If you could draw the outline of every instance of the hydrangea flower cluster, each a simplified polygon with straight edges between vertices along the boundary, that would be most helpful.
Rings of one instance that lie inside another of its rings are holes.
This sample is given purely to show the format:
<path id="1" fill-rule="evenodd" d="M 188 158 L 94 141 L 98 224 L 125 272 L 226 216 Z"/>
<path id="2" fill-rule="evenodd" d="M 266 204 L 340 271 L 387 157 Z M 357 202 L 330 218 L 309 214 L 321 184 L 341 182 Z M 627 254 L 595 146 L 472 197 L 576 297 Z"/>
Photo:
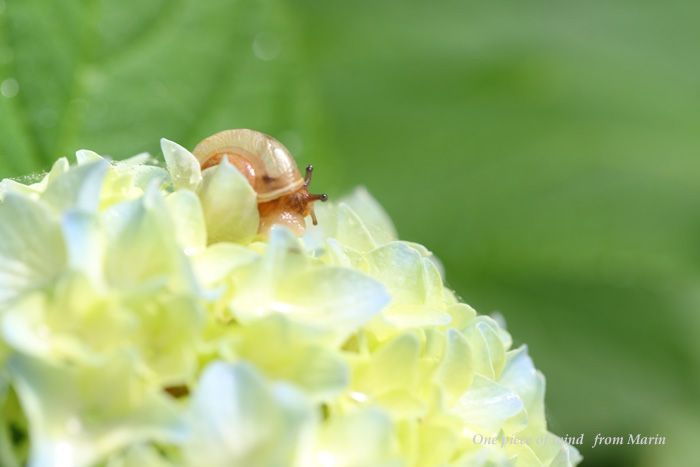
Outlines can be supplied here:
<path id="1" fill-rule="evenodd" d="M 277 226 L 264 238 L 259 236 L 256 194 L 242 175 L 226 161 L 202 172 L 194 156 L 178 144 L 162 140 L 166 169 L 144 154 L 116 163 L 89 151 L 78 151 L 74 166 L 62 157 L 41 180 L 30 185 L 3 179 L 0 192 L 0 465 L 42 467 L 280 466 L 321 467 L 468 466 L 570 466 L 580 461 L 576 450 L 546 430 L 543 376 L 535 369 L 525 347 L 511 349 L 511 336 L 490 317 L 478 315 L 444 286 L 439 262 L 423 246 L 398 240 L 392 224 L 380 206 L 361 188 L 339 202 L 317 206 L 318 227 L 310 226 L 302 239 Z"/>

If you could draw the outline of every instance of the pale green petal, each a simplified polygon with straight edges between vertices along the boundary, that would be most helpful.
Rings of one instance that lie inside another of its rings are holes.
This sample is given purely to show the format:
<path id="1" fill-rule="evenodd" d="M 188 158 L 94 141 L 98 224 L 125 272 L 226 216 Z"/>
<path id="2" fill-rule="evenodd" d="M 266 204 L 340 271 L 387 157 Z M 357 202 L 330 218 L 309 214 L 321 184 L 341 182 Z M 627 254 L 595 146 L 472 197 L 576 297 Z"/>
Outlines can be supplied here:
<path id="1" fill-rule="evenodd" d="M 397 467 L 404 465 L 398 458 L 392 438 L 393 427 L 390 418 L 384 413 L 376 409 L 366 409 L 352 414 L 331 418 L 320 428 L 312 447 L 306 454 L 299 467 Z"/>
<path id="2" fill-rule="evenodd" d="M 203 175 L 203 181 L 199 194 L 203 209 L 210 243 L 226 241 L 241 243 L 248 242 L 256 235 L 259 222 L 259 215 L 257 205 L 257 194 L 242 174 L 225 159 L 217 166 L 206 170 Z"/>
<path id="3" fill-rule="evenodd" d="M 435 381 L 444 391 L 449 404 L 456 402 L 456 399 L 464 393 L 472 382 L 474 375 L 474 370 L 472 366 L 472 353 L 468 342 L 461 333 L 451 328 L 447 333 L 447 338 L 444 355 L 438 368 L 435 373 Z"/>
<path id="4" fill-rule="evenodd" d="M 67 211 L 62 220 L 62 227 L 68 260 L 66 265 L 74 271 L 80 272 L 92 280 L 93 284 L 98 287 L 103 287 L 103 265 L 105 250 L 105 239 L 99 220 L 95 215 L 82 211 Z"/>
<path id="5" fill-rule="evenodd" d="M 327 400 L 337 395 L 348 386 L 350 377 L 347 365 L 338 352 L 323 346 L 324 339 L 318 332 L 301 325 L 292 323 L 282 315 L 272 315 L 243 327 L 237 332 L 235 351 L 240 358 L 252 363 L 270 379 L 291 382 L 304 389 L 308 396 L 314 400 Z"/>
<path id="6" fill-rule="evenodd" d="M 2 337 L 7 344 L 16 349 L 31 355 L 48 357 L 54 352 L 54 342 L 48 338 L 49 329 L 46 323 L 46 300 L 42 294 L 35 293 L 25 297 L 5 310 L 1 320 Z"/>
<path id="7" fill-rule="evenodd" d="M 302 244 L 286 229 L 274 227 L 271 231 L 267 250 L 259 260 L 248 266 L 237 271 L 234 277 L 235 294 L 230 304 L 233 314 L 244 323 L 274 313 L 286 314 L 291 320 L 331 331 L 338 340 L 348 336 L 382 309 L 389 300 L 382 285 L 363 274 L 350 269 L 312 264 L 304 254 Z"/>
<path id="8" fill-rule="evenodd" d="M 385 318 L 390 322 L 401 327 L 440 326 L 450 323 L 451 317 L 447 310 L 447 306 L 439 273 L 434 265 L 413 248 L 402 242 L 391 242 L 370 252 L 367 256 L 369 267 L 368 273 L 385 285 L 391 296 L 391 303 L 385 314 Z"/>
<path id="9" fill-rule="evenodd" d="M 365 275 L 349 269 L 333 267 L 315 267 L 291 275 L 279 284 L 274 302 L 269 309 L 289 315 L 295 321 L 334 331 L 340 341 L 352 333 L 360 326 L 368 321 L 388 303 L 389 299 L 382 285 Z"/>
<path id="10" fill-rule="evenodd" d="M 371 233 L 360 217 L 351 207 L 341 202 L 337 207 L 336 220 L 337 224 L 335 236 L 342 244 L 359 251 L 366 252 L 378 246 L 378 244 L 373 237 Z"/>
<path id="11" fill-rule="evenodd" d="M 354 212 L 358 214 L 367 230 L 370 234 L 373 240 L 376 245 L 381 245 L 398 239 L 395 228 L 391 220 L 380 204 L 376 201 L 364 187 L 358 187 L 348 196 L 343 197 L 341 201 L 351 208 Z"/>
<path id="12" fill-rule="evenodd" d="M 95 212 L 99 205 L 103 181 L 109 165 L 106 160 L 97 160 L 97 161 L 74 167 L 52 180 L 43 194 L 42 199 L 53 208 L 59 211 L 67 209 L 76 209 L 91 212 Z"/>
<path id="13" fill-rule="evenodd" d="M 550 434 L 549 437 L 553 443 L 559 442 L 558 445 L 559 448 L 557 453 L 553 460 L 549 463 L 549 467 L 567 467 L 574 466 L 583 460 L 583 458 L 576 448 L 565 443 L 555 436 Z"/>
<path id="14" fill-rule="evenodd" d="M 254 261 L 260 256 L 251 249 L 232 243 L 218 243 L 208 247 L 203 251 L 195 255 L 194 260 L 194 268 L 196 276 L 200 282 L 208 286 L 214 285 L 230 275 L 233 271 Z"/>
<path id="15" fill-rule="evenodd" d="M 472 351 L 473 359 L 474 371 L 480 375 L 490 379 L 498 379 L 505 364 L 506 350 L 499 334 L 500 330 L 497 323 L 490 318 L 483 316 L 479 316 L 462 332 L 469 343 Z"/>
<path id="16" fill-rule="evenodd" d="M 170 174 L 173 184 L 176 189 L 186 189 L 196 191 L 202 181 L 202 174 L 199 163 L 193 154 L 183 147 L 178 144 L 163 138 L 161 141 L 161 147 L 166 163 L 167 168 Z"/>
<path id="17" fill-rule="evenodd" d="M 114 165 L 114 172 L 124 178 L 129 177 L 132 185 L 128 190 L 125 196 L 121 200 L 133 197 L 134 195 L 139 196 L 148 189 L 151 185 L 161 186 L 169 179 L 169 175 L 167 171 L 160 167 L 152 165 L 134 165 L 124 164 L 128 161 L 117 161 Z"/>
<path id="18" fill-rule="evenodd" d="M 151 288 L 165 286 L 174 291 L 192 291 L 194 279 L 173 234 L 173 228 L 163 195 L 155 190 L 150 190 L 140 199 L 117 204 L 106 211 L 104 215 L 104 225 L 107 236 L 108 249 L 105 260 L 105 271 L 108 282 L 113 286 L 133 290 L 147 290 Z"/>
<path id="19" fill-rule="evenodd" d="M 203 212 L 198 197 L 193 192 L 185 190 L 179 190 L 167 196 L 166 200 L 171 219 L 173 220 L 175 236 L 180 246 L 184 250 L 186 254 L 192 254 L 202 250 L 206 247 L 206 240 L 207 235 Z"/>
<path id="20" fill-rule="evenodd" d="M 339 204 L 321 204 L 316 206 L 315 210 L 319 222 L 317 226 L 312 226 L 307 222 L 308 231 L 305 237 L 305 243 L 312 249 L 321 248 L 326 239 L 335 238 L 343 245 L 360 252 L 366 252 L 397 238 L 395 230 L 390 220 L 381 207 L 364 188 L 359 188 L 350 195 L 340 200 Z"/>
<path id="21" fill-rule="evenodd" d="M 473 320 L 476 316 L 476 311 L 469 305 L 462 303 L 457 303 L 447 306 L 447 311 L 451 317 L 450 325 L 455 329 L 462 330 L 466 328 Z"/>
<path id="22" fill-rule="evenodd" d="M 536 370 L 532 361 L 527 352 L 527 347 L 523 346 L 507 353 L 507 360 L 504 368 L 499 380 L 499 384 L 503 385 L 519 395 L 520 398 L 523 402 L 528 414 L 528 423 L 531 428 L 537 427 L 545 431 L 544 398 L 544 377 Z"/>
<path id="23" fill-rule="evenodd" d="M 16 297 L 27 291 L 43 287 L 52 282 L 65 266 L 66 256 L 59 222 L 55 214 L 42 202 L 34 201 L 23 195 L 9 192 L 0 206 L 0 304 Z"/>
<path id="24" fill-rule="evenodd" d="M 130 169 L 147 168 L 151 166 L 149 164 L 156 162 L 151 154 L 147 152 L 143 152 L 130 157 L 125 159 L 114 161 L 114 166 L 121 169 L 123 168 Z"/>
<path id="25" fill-rule="evenodd" d="M 41 191 L 34 188 L 11 179 L 3 179 L 0 183 L 0 203 L 8 193 L 15 193 L 26 196 L 33 199 L 38 199 Z"/>
<path id="26" fill-rule="evenodd" d="M 62 157 L 57 159 L 48 173 L 41 182 L 32 185 L 32 187 L 39 189 L 42 191 L 44 191 L 47 185 L 55 180 L 70 170 L 70 163 L 66 157 Z"/>
<path id="27" fill-rule="evenodd" d="M 525 408 L 519 396 L 507 388 L 480 376 L 476 375 L 468 391 L 463 394 L 452 409 L 453 413 L 461 417 L 466 426 L 488 435 L 494 435 L 507 420 L 519 414 Z"/>
<path id="28" fill-rule="evenodd" d="M 129 445 L 144 441 L 179 441 L 183 435 L 177 411 L 161 393 L 152 390 L 130 370 L 132 364 L 126 359 L 113 360 L 108 366 L 95 368 L 83 367 L 51 366 L 31 358 L 15 355 L 8 363 L 24 410 L 30 422 L 32 444 L 30 466 L 43 467 L 87 467 L 99 461 L 112 452 Z"/>
<path id="29" fill-rule="evenodd" d="M 513 460 L 509 456 L 503 449 L 485 447 L 464 455 L 451 465 L 451 467 L 521 467 Z"/>
<path id="30" fill-rule="evenodd" d="M 408 333 L 397 337 L 380 348 L 373 356 L 369 367 L 364 371 L 358 373 L 353 379 L 357 381 L 360 390 L 377 394 L 399 389 L 409 389 L 416 383 L 420 345 L 418 338 L 413 334 Z"/>
<path id="31" fill-rule="evenodd" d="M 301 395 L 286 385 L 269 385 L 251 366 L 244 364 L 229 365 L 218 361 L 209 365 L 202 376 L 193 398 L 190 416 L 191 434 L 183 447 L 185 456 L 191 466 L 200 465 L 210 467 L 226 467 L 235 466 L 260 467 L 289 465 L 298 453 L 298 445 L 308 424 L 314 420 L 310 407 Z"/>
<path id="32" fill-rule="evenodd" d="M 90 150 L 82 149 L 77 151 L 76 152 L 76 160 L 78 165 L 84 165 L 103 160 L 104 158 L 95 152 Z"/>
<path id="33" fill-rule="evenodd" d="M 351 207 L 342 202 L 338 204 L 318 204 L 314 207 L 318 221 L 318 226 L 308 225 L 307 232 L 304 238 L 305 243 L 312 249 L 321 249 L 327 239 L 333 238 L 337 240 L 344 246 L 360 252 L 366 252 L 378 246 L 371 234 L 357 213 L 353 211 Z"/>
<path id="34" fill-rule="evenodd" d="M 175 296 L 171 294 L 164 294 L 145 298 L 129 303 L 130 309 L 119 310 L 123 313 L 132 313 L 137 321 L 136 330 L 129 334 L 122 335 L 122 347 L 127 348 L 131 347 L 132 352 L 140 358 L 153 379 L 163 386 L 186 384 L 192 379 L 197 369 L 197 355 L 193 350 L 199 342 L 201 330 L 204 323 L 199 304 L 191 298 L 184 296 Z"/>

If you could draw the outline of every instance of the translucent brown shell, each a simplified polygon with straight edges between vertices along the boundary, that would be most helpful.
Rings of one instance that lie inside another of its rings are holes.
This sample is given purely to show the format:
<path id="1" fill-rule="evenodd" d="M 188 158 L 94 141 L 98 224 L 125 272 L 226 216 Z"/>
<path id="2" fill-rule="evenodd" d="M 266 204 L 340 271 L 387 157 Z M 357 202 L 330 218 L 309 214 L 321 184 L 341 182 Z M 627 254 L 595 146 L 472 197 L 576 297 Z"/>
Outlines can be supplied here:
<path id="1" fill-rule="evenodd" d="M 224 157 L 228 157 L 246 176 L 258 195 L 258 202 L 262 203 L 274 200 L 295 192 L 304 186 L 304 181 L 290 152 L 277 140 L 263 133 L 248 129 L 234 129 L 219 132 L 205 139 L 194 148 L 193 153 L 203 168 L 217 164 Z"/>

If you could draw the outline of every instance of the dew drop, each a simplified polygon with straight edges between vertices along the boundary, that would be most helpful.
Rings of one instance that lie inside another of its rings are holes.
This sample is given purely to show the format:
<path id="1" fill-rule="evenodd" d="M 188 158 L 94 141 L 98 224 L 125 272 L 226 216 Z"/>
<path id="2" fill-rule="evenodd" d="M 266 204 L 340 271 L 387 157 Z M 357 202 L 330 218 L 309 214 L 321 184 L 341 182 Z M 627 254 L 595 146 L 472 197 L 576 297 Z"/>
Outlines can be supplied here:
<path id="1" fill-rule="evenodd" d="M 281 50 L 281 44 L 277 37 L 268 33 L 258 33 L 254 39 L 252 46 L 253 51 L 256 57 L 264 61 L 270 61 L 276 59 Z"/>
<path id="2" fill-rule="evenodd" d="M 6 78 L 0 85 L 0 94 L 7 98 L 11 98 L 17 95 L 19 91 L 19 84 L 16 79 L 12 78 Z"/>

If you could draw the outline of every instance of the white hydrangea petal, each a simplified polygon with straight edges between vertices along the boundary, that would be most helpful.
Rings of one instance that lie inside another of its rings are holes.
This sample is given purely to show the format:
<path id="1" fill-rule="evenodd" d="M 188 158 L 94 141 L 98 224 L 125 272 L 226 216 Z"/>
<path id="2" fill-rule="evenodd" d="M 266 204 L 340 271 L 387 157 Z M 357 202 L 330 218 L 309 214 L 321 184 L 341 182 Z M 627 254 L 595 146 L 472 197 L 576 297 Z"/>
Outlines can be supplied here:
<path id="1" fill-rule="evenodd" d="M 369 268 L 369 273 L 387 286 L 392 296 L 392 306 L 418 303 L 422 302 L 422 265 L 420 255 L 415 250 L 400 242 L 394 242 L 378 248 L 368 254 Z"/>
<path id="2" fill-rule="evenodd" d="M 105 247 L 105 240 L 98 217 L 83 211 L 67 211 L 62 220 L 62 227 L 68 260 L 68 267 L 75 271 L 79 271 L 91 279 L 95 285 L 99 286 L 103 285 L 103 266 Z"/>
<path id="3" fill-rule="evenodd" d="M 194 266 L 195 274 L 199 281 L 207 286 L 211 286 L 221 281 L 237 269 L 250 263 L 258 259 L 259 255 L 255 252 L 245 247 L 232 243 L 225 243 L 221 242 L 210 246 L 194 256 Z"/>
<path id="4" fill-rule="evenodd" d="M 517 394 L 507 388 L 480 376 L 476 375 L 471 386 L 459 399 L 456 405 L 452 408 L 452 412 L 461 417 L 466 425 L 491 435 L 495 434 L 505 421 L 519 414 L 524 409 L 524 404 Z"/>
<path id="5" fill-rule="evenodd" d="M 8 365 L 25 412 L 30 422 L 32 444 L 29 465 L 47 467 L 88 467 L 101 460 L 110 453 L 129 445 L 144 441 L 172 442 L 181 440 L 184 434 L 176 408 L 169 403 L 164 396 L 152 390 L 130 370 L 131 364 L 128 360 L 118 359 L 101 368 L 52 366 L 28 357 L 13 355 Z M 105 404 L 105 394 L 109 394 L 109 404 Z"/>
<path id="6" fill-rule="evenodd" d="M 318 432 L 311 448 L 299 465 L 305 467 L 397 467 L 401 465 L 393 448 L 392 437 L 393 426 L 390 418 L 384 413 L 375 408 L 361 410 L 344 416 L 334 417 L 327 421 Z"/>
<path id="7" fill-rule="evenodd" d="M 396 239 L 396 233 L 392 223 L 381 207 L 364 188 L 359 188 L 350 195 L 342 199 L 336 205 L 319 205 L 315 208 L 319 225 L 313 226 L 307 221 L 307 231 L 304 242 L 313 249 L 321 248 L 326 239 L 335 238 L 345 246 L 361 252 L 366 252 L 388 242 Z"/>
<path id="8" fill-rule="evenodd" d="M 280 315 L 272 315 L 242 327 L 237 334 L 235 351 L 238 356 L 253 364 L 269 379 L 290 382 L 302 387 L 310 398 L 316 401 L 327 400 L 338 394 L 349 385 L 349 371 L 346 363 L 338 352 L 324 346 L 323 336 L 313 330 L 295 323 Z M 261 341 L 267 344 L 261 346 Z"/>
<path id="9" fill-rule="evenodd" d="M 420 349 L 420 343 L 416 335 L 409 333 L 398 336 L 384 345 L 374 353 L 370 365 L 365 373 L 356 374 L 356 378 L 360 389 L 370 393 L 378 394 L 399 389 L 409 389 L 414 385 L 418 374 L 418 361 Z"/>
<path id="10" fill-rule="evenodd" d="M 462 303 L 457 303 L 450 305 L 448 305 L 447 310 L 451 317 L 450 325 L 455 329 L 464 330 L 473 321 L 476 316 L 476 311 L 469 305 Z"/>
<path id="11" fill-rule="evenodd" d="M 75 154 L 76 158 L 77 165 L 84 165 L 103 160 L 104 158 L 97 153 L 93 151 L 85 149 L 77 150 Z M 66 159 L 66 163 L 68 162 Z"/>
<path id="12" fill-rule="evenodd" d="M 166 163 L 167 168 L 170 174 L 173 184 L 176 189 L 186 189 L 196 191 L 202 182 L 202 172 L 198 161 L 192 153 L 180 145 L 164 138 L 161 141 L 161 147 Z"/>
<path id="13" fill-rule="evenodd" d="M 97 161 L 74 167 L 51 181 L 42 196 L 42 200 L 56 210 L 75 209 L 91 212 L 96 211 L 99 205 L 102 186 L 110 162 L 104 160 L 97 160 Z"/>
<path id="14" fill-rule="evenodd" d="M 53 342 L 47 338 L 50 331 L 45 322 L 46 299 L 42 294 L 34 293 L 25 297 L 11 306 L 5 309 L 1 317 L 0 325 L 2 330 L 2 336 L 5 342 L 16 349 L 31 355 L 44 356 L 51 355 L 53 348 Z"/>
<path id="15" fill-rule="evenodd" d="M 517 393 L 523 402 L 528 413 L 528 424 L 545 430 L 544 403 L 544 388 L 545 384 L 543 375 L 536 370 L 532 361 L 527 352 L 527 346 L 522 346 L 519 348 L 507 353 L 507 360 L 502 373 L 499 379 L 499 383 Z"/>
<path id="16" fill-rule="evenodd" d="M 484 447 L 473 451 L 469 452 L 460 457 L 457 461 L 453 463 L 454 467 L 516 467 L 515 463 L 505 451 L 501 449 L 488 447 Z"/>
<path id="17" fill-rule="evenodd" d="M 174 227 L 174 234 L 180 245 L 184 250 L 186 254 L 192 254 L 202 250 L 206 247 L 207 239 L 207 234 L 203 211 L 198 198 L 195 193 L 185 190 L 179 190 L 167 196 L 166 202 Z"/>
<path id="18" fill-rule="evenodd" d="M 430 261 L 424 258 L 413 248 L 402 242 L 391 242 L 373 250 L 366 256 L 368 264 L 368 273 L 386 286 L 391 298 L 391 303 L 385 314 L 386 320 L 400 327 L 441 326 L 448 324 L 451 320 L 451 316 L 448 312 L 441 279 L 438 271 Z"/>
<path id="19" fill-rule="evenodd" d="M 382 207 L 371 195 L 364 187 L 358 187 L 349 195 L 342 198 L 341 201 L 351 208 L 356 213 L 358 213 L 365 227 L 370 234 L 373 240 L 376 245 L 381 245 L 398 239 L 395 228 L 390 218 Z"/>
<path id="20" fill-rule="evenodd" d="M 197 356 L 192 350 L 199 341 L 203 322 L 202 314 L 198 304 L 192 297 L 164 294 L 164 295 L 137 300 L 130 304 L 130 311 L 138 320 L 137 329 L 129 334 L 123 333 L 122 342 L 130 347 L 151 373 L 150 377 L 162 386 L 167 386 L 187 383 L 197 371 Z"/>
<path id="21" fill-rule="evenodd" d="M 448 399 L 449 403 L 454 403 L 458 397 L 464 393 L 472 382 L 474 375 L 474 371 L 471 364 L 472 358 L 472 353 L 468 342 L 461 333 L 451 328 L 447 333 L 444 355 L 439 366 L 435 372 L 435 380 L 441 387 L 445 391 L 445 395 Z"/>
<path id="22" fill-rule="evenodd" d="M 232 465 L 244 465 L 248 467 L 261 467 L 273 465 L 287 465 L 297 454 L 299 440 L 303 435 L 306 427 L 313 419 L 309 405 L 300 394 L 288 387 L 279 385 L 269 386 L 253 368 L 245 364 L 228 364 L 221 362 L 213 362 L 205 369 L 192 400 L 190 423 L 192 431 L 183 448 L 186 460 L 192 465 L 205 465 L 209 467 L 228 467 Z"/>
<path id="23" fill-rule="evenodd" d="M 559 447 L 557 454 L 548 465 L 551 467 L 566 467 L 573 466 L 581 462 L 583 458 L 576 448 L 565 443 L 560 439 L 554 435 L 550 435 L 551 441 L 555 443 L 558 441 Z"/>
<path id="24" fill-rule="evenodd" d="M 29 290 L 42 287 L 54 280 L 64 267 L 66 260 L 66 255 L 59 222 L 55 215 L 42 202 L 34 201 L 23 195 L 9 192 L 0 206 L 0 303 L 6 302 Z"/>
<path id="25" fill-rule="evenodd" d="M 41 191 L 12 179 L 3 179 L 0 183 L 0 203 L 4 199 L 7 193 L 15 193 L 26 196 L 33 199 L 38 199 Z"/>
<path id="26" fill-rule="evenodd" d="M 388 303 L 389 298 L 381 284 L 362 273 L 350 269 L 331 266 L 311 264 L 305 255 L 301 243 L 287 229 L 274 227 L 270 234 L 269 243 L 264 255 L 256 262 L 236 273 L 234 277 L 235 294 L 230 304 L 233 313 L 240 320 L 247 322 L 272 313 L 282 313 L 297 322 L 331 331 L 337 340 L 341 340 L 375 315 Z"/>
<path id="27" fill-rule="evenodd" d="M 351 207 L 346 204 L 341 202 L 337 208 L 337 223 L 336 238 L 343 244 L 356 250 L 364 252 L 372 250 L 378 246 L 372 235 L 360 217 Z"/>
<path id="28" fill-rule="evenodd" d="M 191 291 L 194 286 L 193 282 L 194 278 L 172 233 L 173 229 L 162 194 L 152 189 L 139 199 L 118 204 L 107 210 L 104 215 L 105 230 L 107 234 L 108 247 L 105 260 L 105 270 L 106 278 L 112 286 L 129 289 L 146 289 L 150 287 L 167 285 L 173 290 Z"/>
<path id="29" fill-rule="evenodd" d="M 505 364 L 506 354 L 506 349 L 499 335 L 499 328 L 497 323 L 490 318 L 483 316 L 479 316 L 463 332 L 470 345 L 472 350 L 474 369 L 476 373 L 490 379 L 498 379 Z"/>
<path id="30" fill-rule="evenodd" d="M 353 332 L 360 326 L 368 321 L 382 309 L 390 300 L 382 285 L 365 275 L 349 269 L 333 267 L 316 267 L 292 275 L 282 282 L 277 292 L 275 302 L 271 304 L 273 310 L 287 314 L 294 320 L 334 331 L 340 340 Z"/>
<path id="31" fill-rule="evenodd" d="M 226 241 L 242 243 L 250 241 L 257 233 L 259 221 L 256 193 L 247 180 L 226 158 L 219 165 L 205 171 L 199 194 L 204 213 L 210 243 Z"/>
<path id="32" fill-rule="evenodd" d="M 124 159 L 115 161 L 114 165 L 118 168 L 139 169 L 137 168 L 151 167 L 147 164 L 154 162 L 155 160 L 151 154 L 147 152 L 143 152 L 130 157 Z"/>

